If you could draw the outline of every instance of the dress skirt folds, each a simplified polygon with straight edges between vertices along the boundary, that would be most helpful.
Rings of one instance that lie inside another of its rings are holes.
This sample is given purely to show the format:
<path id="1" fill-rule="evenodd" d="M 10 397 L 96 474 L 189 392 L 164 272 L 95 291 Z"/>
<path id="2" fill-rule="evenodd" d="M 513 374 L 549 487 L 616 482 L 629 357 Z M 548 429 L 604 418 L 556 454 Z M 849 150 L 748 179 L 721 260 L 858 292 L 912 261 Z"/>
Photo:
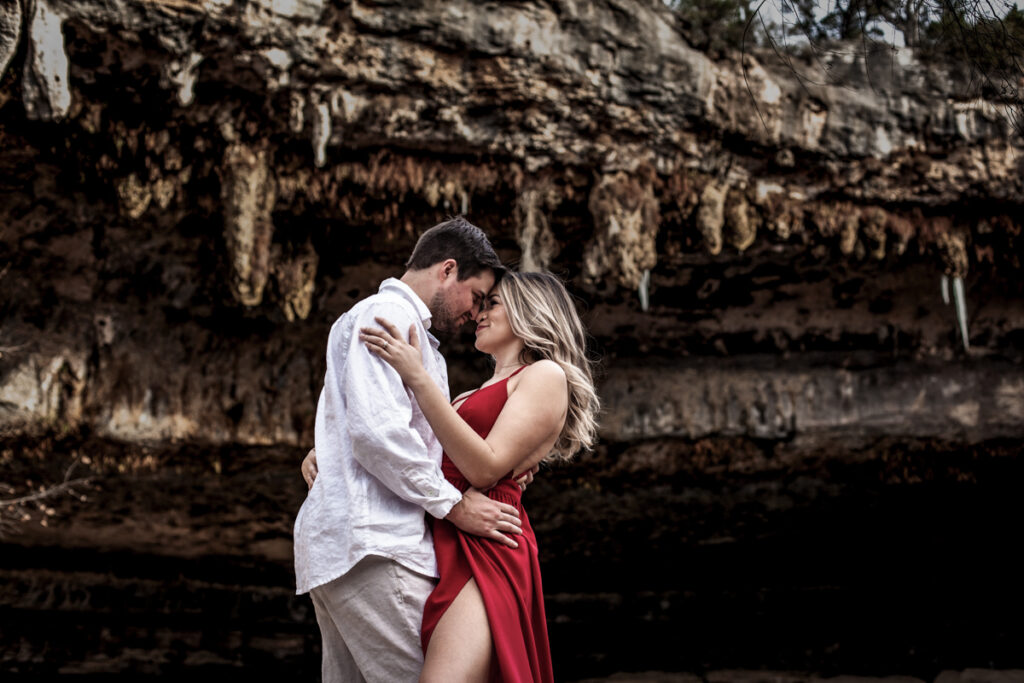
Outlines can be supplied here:
<path id="1" fill-rule="evenodd" d="M 494 647 L 490 680 L 508 683 L 536 683 L 553 681 L 550 653 L 546 624 L 536 537 L 521 503 L 521 491 L 509 474 L 485 494 L 493 499 L 517 507 L 522 521 L 522 535 L 517 537 L 518 547 L 514 549 L 494 541 L 463 533 L 446 520 L 433 520 L 433 537 L 440 578 L 439 582 L 426 603 L 422 627 L 422 644 L 425 652 L 434 629 L 447 608 L 471 578 L 476 579 L 488 617 Z M 479 390 L 463 402 L 457 411 L 480 436 L 486 438 L 507 399 L 507 378 Z M 442 464 L 445 477 L 463 492 L 471 486 L 445 454 Z"/>

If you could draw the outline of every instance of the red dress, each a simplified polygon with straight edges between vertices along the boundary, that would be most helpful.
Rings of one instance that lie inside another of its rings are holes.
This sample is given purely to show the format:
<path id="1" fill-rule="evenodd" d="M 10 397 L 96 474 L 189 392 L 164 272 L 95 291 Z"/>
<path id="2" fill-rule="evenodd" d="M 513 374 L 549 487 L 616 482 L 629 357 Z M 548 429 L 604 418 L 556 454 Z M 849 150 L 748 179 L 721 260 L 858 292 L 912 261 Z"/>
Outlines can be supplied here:
<path id="1" fill-rule="evenodd" d="M 433 539 L 440 576 L 439 582 L 426 602 L 422 627 L 422 645 L 425 653 L 434 629 L 447 608 L 470 579 L 474 578 L 481 593 L 490 624 L 493 646 L 490 680 L 517 683 L 552 682 L 553 678 L 546 624 L 536 538 L 521 502 L 521 490 L 513 480 L 510 472 L 485 494 L 490 498 L 517 507 L 522 523 L 522 536 L 515 536 L 519 547 L 514 549 L 491 540 L 463 533 L 447 520 L 432 520 Z M 507 378 L 476 391 L 460 405 L 458 413 L 481 437 L 486 438 L 507 400 Z M 471 486 L 445 453 L 441 466 L 447 479 L 462 492 Z"/>

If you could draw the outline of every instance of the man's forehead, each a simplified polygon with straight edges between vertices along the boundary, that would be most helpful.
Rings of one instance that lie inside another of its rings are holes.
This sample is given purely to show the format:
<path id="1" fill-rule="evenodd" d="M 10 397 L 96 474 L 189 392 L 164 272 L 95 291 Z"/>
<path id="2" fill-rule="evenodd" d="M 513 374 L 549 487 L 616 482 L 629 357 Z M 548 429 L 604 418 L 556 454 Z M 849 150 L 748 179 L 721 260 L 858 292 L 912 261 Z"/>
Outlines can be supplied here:
<path id="1" fill-rule="evenodd" d="M 495 277 L 492 271 L 488 270 L 484 270 L 475 276 L 467 279 L 467 281 L 474 293 L 485 297 L 493 288 L 495 284 Z"/>

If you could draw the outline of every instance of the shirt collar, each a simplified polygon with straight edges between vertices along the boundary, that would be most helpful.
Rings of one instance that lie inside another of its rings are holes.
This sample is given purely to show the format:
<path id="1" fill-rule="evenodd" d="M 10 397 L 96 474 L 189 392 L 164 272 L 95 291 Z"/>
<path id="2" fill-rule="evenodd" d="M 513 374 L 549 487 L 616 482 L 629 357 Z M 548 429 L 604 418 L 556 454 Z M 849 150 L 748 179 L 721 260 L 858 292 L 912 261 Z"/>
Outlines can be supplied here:
<path id="1" fill-rule="evenodd" d="M 439 347 L 439 342 L 434 335 L 429 332 L 432 320 L 432 315 L 429 309 L 423 300 L 406 284 L 399 279 L 393 277 L 387 279 L 382 282 L 379 288 L 379 293 L 390 291 L 403 297 L 413 304 L 427 332 L 428 338 L 431 344 L 435 349 Z"/>

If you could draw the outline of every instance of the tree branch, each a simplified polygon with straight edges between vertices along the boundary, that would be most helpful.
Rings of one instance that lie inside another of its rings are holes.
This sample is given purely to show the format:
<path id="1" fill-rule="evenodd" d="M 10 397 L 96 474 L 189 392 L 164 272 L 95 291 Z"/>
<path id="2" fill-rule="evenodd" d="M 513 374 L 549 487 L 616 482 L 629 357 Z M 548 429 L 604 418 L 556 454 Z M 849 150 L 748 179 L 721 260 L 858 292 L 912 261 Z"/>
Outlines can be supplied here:
<path id="1" fill-rule="evenodd" d="M 93 477 L 85 477 L 72 480 L 67 480 L 54 486 L 46 488 L 41 491 L 28 495 L 17 498 L 7 499 L 0 499 L 0 506 L 8 507 L 45 499 L 67 491 L 72 491 L 74 486 L 87 484 L 92 481 Z"/>

